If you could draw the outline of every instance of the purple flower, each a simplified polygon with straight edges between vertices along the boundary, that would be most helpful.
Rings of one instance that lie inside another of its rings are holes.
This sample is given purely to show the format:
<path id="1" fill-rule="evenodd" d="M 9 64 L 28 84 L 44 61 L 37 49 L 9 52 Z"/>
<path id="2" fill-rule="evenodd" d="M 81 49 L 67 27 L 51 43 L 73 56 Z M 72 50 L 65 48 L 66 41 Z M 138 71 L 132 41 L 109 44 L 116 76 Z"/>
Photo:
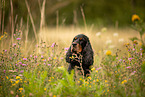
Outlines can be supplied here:
<path id="1" fill-rule="evenodd" d="M 131 66 L 127 66 L 129 67 L 125 67 L 127 68 L 131 68 Z"/>
<path id="2" fill-rule="evenodd" d="M 136 72 L 137 71 L 133 71 L 130 75 L 134 75 Z"/>
<path id="3" fill-rule="evenodd" d="M 4 51 L 7 52 L 7 50 Z"/>
<path id="4" fill-rule="evenodd" d="M 51 64 L 46 64 L 49 66 L 51 66 Z"/>
<path id="5" fill-rule="evenodd" d="M 121 62 L 123 60 L 121 59 L 118 61 Z"/>
<path id="6" fill-rule="evenodd" d="M 42 58 L 43 58 L 42 54 L 41 57 Z"/>
<path id="7" fill-rule="evenodd" d="M 101 69 L 103 67 L 100 67 L 96 69 L 97 71 Z"/>
<path id="8" fill-rule="evenodd" d="M 27 60 L 27 58 L 23 58 L 23 60 Z"/>
<path id="9" fill-rule="evenodd" d="M 57 44 L 55 43 L 54 43 L 50 46 L 53 47 Z"/>
<path id="10" fill-rule="evenodd" d="M 16 43 L 13 43 L 13 46 L 16 46 Z"/>
<path id="11" fill-rule="evenodd" d="M 65 48 L 63 49 L 68 50 L 70 48 Z"/>
<path id="12" fill-rule="evenodd" d="M 64 52 L 67 53 L 67 51 Z"/>
<path id="13" fill-rule="evenodd" d="M 6 73 L 6 70 L 4 70 L 4 73 Z"/>
<path id="14" fill-rule="evenodd" d="M 17 38 L 17 40 L 21 40 L 21 38 Z"/>
<path id="15" fill-rule="evenodd" d="M 42 63 L 45 65 L 46 65 L 46 63 Z"/>
<path id="16" fill-rule="evenodd" d="M 142 56 L 142 53 L 139 54 Z"/>
<path id="17" fill-rule="evenodd" d="M 34 56 L 34 59 L 38 58 L 36 57 L 38 56 Z"/>
<path id="18" fill-rule="evenodd" d="M 46 59 L 42 60 L 46 62 Z"/>
<path id="19" fill-rule="evenodd" d="M 22 64 L 22 66 L 26 66 L 26 64 Z"/>
<path id="20" fill-rule="evenodd" d="M 18 65 L 16 64 L 15 64 L 16 66 Z"/>
<path id="21" fill-rule="evenodd" d="M 25 70 L 21 70 L 20 73 L 23 73 L 24 71 Z"/>
<path id="22" fill-rule="evenodd" d="M 130 61 L 134 58 L 128 58 L 129 62 Z"/>
<path id="23" fill-rule="evenodd" d="M 142 48 L 139 50 L 144 50 Z"/>
<path id="24" fill-rule="evenodd" d="M 22 62 L 19 62 L 19 64 L 22 64 Z"/>
<path id="25" fill-rule="evenodd" d="M 32 55 L 29 56 L 32 57 Z"/>
<path id="26" fill-rule="evenodd" d="M 133 52 L 135 49 L 136 48 L 133 48 Z"/>

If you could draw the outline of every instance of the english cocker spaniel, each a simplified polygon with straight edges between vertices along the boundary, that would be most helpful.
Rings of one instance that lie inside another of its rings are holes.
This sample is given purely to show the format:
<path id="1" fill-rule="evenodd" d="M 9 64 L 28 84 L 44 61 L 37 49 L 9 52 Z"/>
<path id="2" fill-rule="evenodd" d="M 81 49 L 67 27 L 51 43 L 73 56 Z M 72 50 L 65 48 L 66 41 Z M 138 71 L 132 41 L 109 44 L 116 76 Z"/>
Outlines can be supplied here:
<path id="1" fill-rule="evenodd" d="M 69 64 L 70 63 L 68 68 L 68 72 L 71 73 L 71 70 L 74 69 L 75 66 L 80 67 L 80 69 L 84 70 L 83 71 L 82 73 L 85 77 L 90 75 L 90 66 L 93 65 L 94 60 L 93 55 L 94 54 L 92 49 L 91 44 L 88 37 L 87 36 L 83 34 L 78 34 L 80 35 L 75 36 L 71 44 L 71 45 L 66 54 L 66 60 Z"/>

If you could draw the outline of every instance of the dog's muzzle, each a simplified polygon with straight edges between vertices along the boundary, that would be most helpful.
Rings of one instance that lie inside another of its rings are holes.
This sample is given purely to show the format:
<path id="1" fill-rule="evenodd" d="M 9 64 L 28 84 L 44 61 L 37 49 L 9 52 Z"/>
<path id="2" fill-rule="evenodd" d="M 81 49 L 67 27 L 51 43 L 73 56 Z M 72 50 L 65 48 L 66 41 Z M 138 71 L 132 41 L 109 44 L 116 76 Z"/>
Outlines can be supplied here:
<path id="1" fill-rule="evenodd" d="M 71 48 L 71 52 L 78 54 L 79 53 L 83 50 L 82 49 L 81 45 L 77 44 L 79 43 L 73 42 Z"/>

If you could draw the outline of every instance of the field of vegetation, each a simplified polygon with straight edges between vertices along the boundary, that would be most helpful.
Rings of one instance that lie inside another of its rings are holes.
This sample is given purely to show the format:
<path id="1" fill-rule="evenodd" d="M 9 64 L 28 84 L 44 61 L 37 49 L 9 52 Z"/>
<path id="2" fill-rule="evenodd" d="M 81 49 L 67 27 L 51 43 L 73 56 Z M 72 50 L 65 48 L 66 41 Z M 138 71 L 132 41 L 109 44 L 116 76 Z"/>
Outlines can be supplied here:
<path id="1" fill-rule="evenodd" d="M 145 46 L 144 42 L 145 36 L 144 31 L 144 27 L 139 17 L 134 17 L 132 21 L 134 22 L 134 30 L 130 28 L 124 28 L 120 29 L 111 27 L 98 28 L 94 26 L 78 27 L 68 27 L 46 28 L 42 29 L 37 36 L 37 41 L 34 37 L 33 39 L 28 37 L 28 32 L 20 29 L 16 29 L 15 33 L 11 36 L 5 32 L 0 37 L 0 94 L 1 97 L 27 97 L 31 96 L 36 97 L 101 97 L 99 96 L 108 97 L 143 97 L 145 94 L 145 60 L 144 56 Z M 91 69 L 91 75 L 85 79 L 82 75 L 79 75 L 77 70 L 75 70 L 69 75 L 67 71 L 68 65 L 65 60 L 65 55 L 69 47 L 74 36 L 80 33 L 82 33 L 88 36 L 91 42 L 94 52 L 94 63 Z"/>

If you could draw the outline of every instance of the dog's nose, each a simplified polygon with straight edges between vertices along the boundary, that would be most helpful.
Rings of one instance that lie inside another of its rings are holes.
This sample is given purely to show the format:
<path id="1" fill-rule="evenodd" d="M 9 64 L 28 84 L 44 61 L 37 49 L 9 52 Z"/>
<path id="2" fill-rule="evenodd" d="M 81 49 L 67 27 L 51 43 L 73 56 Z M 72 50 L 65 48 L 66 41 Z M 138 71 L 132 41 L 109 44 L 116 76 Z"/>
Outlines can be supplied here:
<path id="1" fill-rule="evenodd" d="M 74 48 L 77 44 L 78 43 L 72 43 L 72 44 Z"/>

